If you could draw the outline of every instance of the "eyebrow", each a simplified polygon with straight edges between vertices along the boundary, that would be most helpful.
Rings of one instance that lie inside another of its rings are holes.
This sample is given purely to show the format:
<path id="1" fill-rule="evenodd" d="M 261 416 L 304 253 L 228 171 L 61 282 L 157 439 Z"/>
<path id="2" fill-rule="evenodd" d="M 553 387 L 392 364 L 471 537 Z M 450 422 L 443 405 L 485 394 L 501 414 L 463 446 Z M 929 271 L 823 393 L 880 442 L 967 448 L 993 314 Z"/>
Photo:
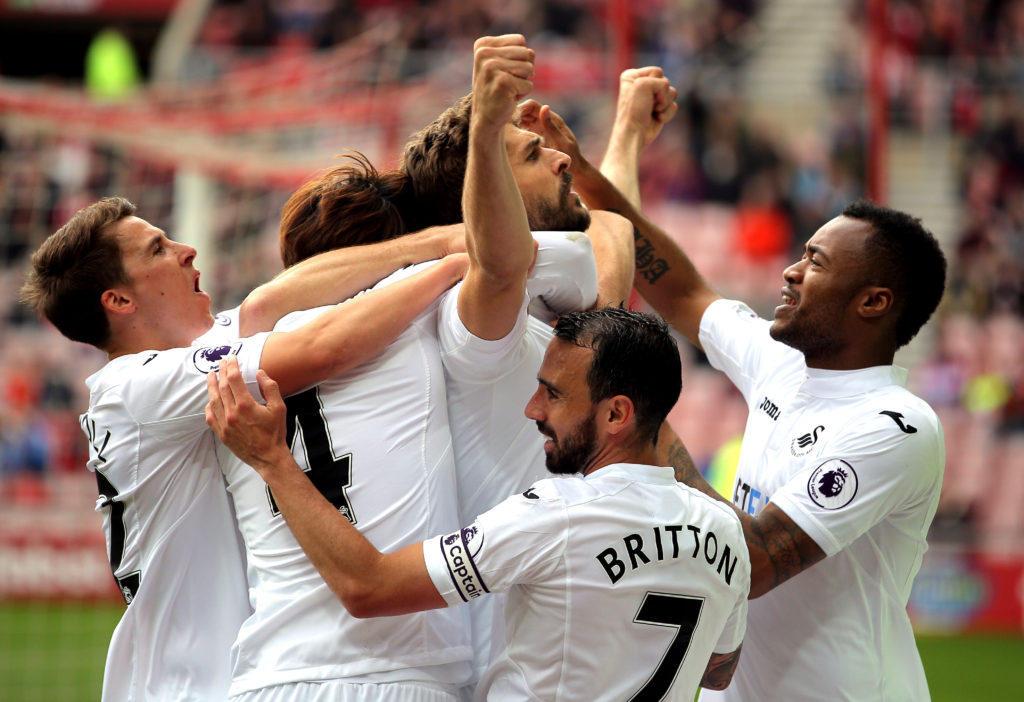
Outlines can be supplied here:
<path id="1" fill-rule="evenodd" d="M 538 377 L 537 379 L 538 383 L 544 386 L 556 394 L 561 395 L 561 393 L 557 387 L 548 381 L 547 381 L 542 378 Z"/>
<path id="2" fill-rule="evenodd" d="M 523 150 L 524 158 L 529 156 L 535 148 L 539 146 L 543 143 L 543 139 L 539 136 L 537 136 L 532 139 L 524 146 Z"/>
<path id="3" fill-rule="evenodd" d="M 815 245 L 808 245 L 807 248 L 808 253 L 812 255 L 817 255 L 824 259 L 827 263 L 831 263 L 829 256 L 819 247 Z"/>
<path id="4" fill-rule="evenodd" d="M 149 251 L 153 250 L 162 240 L 164 236 L 164 232 L 160 232 L 150 238 L 147 244 L 146 250 Z"/>

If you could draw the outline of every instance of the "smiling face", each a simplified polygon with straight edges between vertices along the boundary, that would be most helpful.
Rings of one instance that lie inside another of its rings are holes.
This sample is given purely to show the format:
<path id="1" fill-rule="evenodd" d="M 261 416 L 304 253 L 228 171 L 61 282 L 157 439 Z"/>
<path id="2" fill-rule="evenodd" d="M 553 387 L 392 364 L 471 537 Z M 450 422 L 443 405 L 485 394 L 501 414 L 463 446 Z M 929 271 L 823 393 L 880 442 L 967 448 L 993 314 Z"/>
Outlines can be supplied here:
<path id="1" fill-rule="evenodd" d="M 210 307 L 210 296 L 199 288 L 199 272 L 192 266 L 197 252 L 190 246 L 169 240 L 162 230 L 137 217 L 131 216 L 118 221 L 110 230 L 118 242 L 123 264 L 130 283 L 114 292 L 131 301 L 135 327 L 145 330 L 156 345 L 166 348 L 188 346 L 192 340 L 206 332 L 213 323 Z"/>
<path id="2" fill-rule="evenodd" d="M 865 242 L 872 230 L 870 223 L 840 215 L 824 225 L 808 240 L 802 259 L 787 268 L 783 274 L 786 284 L 782 289 L 783 304 L 776 308 L 770 332 L 773 338 L 803 352 L 809 364 L 828 367 L 828 361 L 855 342 L 858 296 L 867 284 L 865 252 Z"/>
<path id="3" fill-rule="evenodd" d="M 536 422 L 539 430 L 548 439 L 545 443 L 546 465 L 549 471 L 555 474 L 572 474 L 587 471 L 599 450 L 596 426 L 596 406 L 591 400 L 589 388 L 586 377 L 594 351 L 556 338 L 550 342 L 538 375 L 538 388 L 528 403 L 524 414 Z"/>
<path id="4" fill-rule="evenodd" d="M 509 124 L 505 129 L 506 147 L 515 180 L 523 197 L 531 231 L 585 231 L 590 224 L 590 214 L 576 193 L 571 189 L 572 177 L 567 170 L 571 163 L 570 157 L 564 153 L 544 146 L 543 138 Z"/>

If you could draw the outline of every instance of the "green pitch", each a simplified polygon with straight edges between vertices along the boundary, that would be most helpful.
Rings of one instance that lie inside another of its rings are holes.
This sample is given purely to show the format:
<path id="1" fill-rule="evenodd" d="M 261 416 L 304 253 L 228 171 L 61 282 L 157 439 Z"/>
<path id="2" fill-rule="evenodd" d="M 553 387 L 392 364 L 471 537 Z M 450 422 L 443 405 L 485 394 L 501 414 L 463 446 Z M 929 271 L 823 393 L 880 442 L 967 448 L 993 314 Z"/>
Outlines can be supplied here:
<path id="1" fill-rule="evenodd" d="M 0 699 L 4 702 L 95 702 L 99 701 L 106 646 L 123 609 L 123 605 L 35 604 L 0 604 Z M 933 702 L 1019 702 L 1024 699 L 1024 637 L 993 636 L 934 637 L 920 637 L 918 644 L 928 676 Z"/>
<path id="2" fill-rule="evenodd" d="M 6 604 L 0 604 L 0 700 L 7 702 L 99 702 L 106 649 L 112 632 L 124 609 L 124 604 Z"/>
<path id="3" fill-rule="evenodd" d="M 1024 636 L 970 635 L 961 637 L 943 637 L 923 636 L 918 638 L 918 647 L 925 667 L 933 702 L 1019 702 L 1024 699 Z"/>

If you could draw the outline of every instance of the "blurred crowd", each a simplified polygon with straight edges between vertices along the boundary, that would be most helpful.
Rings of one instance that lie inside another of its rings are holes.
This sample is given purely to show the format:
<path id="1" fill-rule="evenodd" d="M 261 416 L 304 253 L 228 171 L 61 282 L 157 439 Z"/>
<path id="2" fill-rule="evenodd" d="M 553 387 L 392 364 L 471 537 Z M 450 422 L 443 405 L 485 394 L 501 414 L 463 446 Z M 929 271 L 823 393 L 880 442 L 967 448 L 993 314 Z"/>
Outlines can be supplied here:
<path id="1" fill-rule="evenodd" d="M 946 298 L 940 311 L 937 340 L 925 362 L 910 376 L 917 392 L 939 411 L 947 436 L 948 457 L 944 496 L 935 528 L 952 538 L 983 534 L 998 540 L 1024 532 L 1019 505 L 1024 496 L 1024 313 L 1024 98 L 1024 3 L 1020 0 L 889 0 L 884 77 L 893 128 L 951 137 L 960 148 L 960 221 L 946 249 L 950 267 Z M 861 93 L 865 84 L 867 2 L 852 3 L 846 32 L 838 41 L 828 76 L 828 89 L 834 100 Z"/>
<path id="2" fill-rule="evenodd" d="M 932 404 L 944 419 L 949 447 L 946 488 L 936 528 L 951 539 L 985 532 L 1024 535 L 1024 518 L 1016 507 L 1024 498 L 1024 206 L 1024 0 L 890 0 L 886 73 L 894 129 L 946 130 L 962 145 L 962 217 L 955 240 L 946 243 L 951 279 L 937 322 L 937 339 L 911 374 L 913 389 Z M 680 113 L 644 156 L 641 172 L 645 208 L 667 229 L 677 232 L 713 285 L 750 301 L 765 315 L 776 305 L 781 271 L 817 227 L 863 193 L 865 133 L 858 109 L 838 109 L 827 131 L 787 142 L 773 126 L 746 117 L 737 79 L 758 38 L 762 0 L 645 0 L 628 4 L 634 65 L 661 64 L 679 90 Z M 5 301 L 0 338 L 0 500 L 46 501 L 47 473 L 81 471 L 87 454 L 76 419 L 86 402 L 82 379 L 102 363 L 95 350 L 65 340 L 27 314 L 15 300 L 27 254 L 74 211 L 104 194 L 122 194 L 137 202 L 144 217 L 173 234 L 173 167 L 95 142 L 0 123 L 0 291 Z M 281 56 L 316 55 L 388 24 L 396 81 L 423 81 L 437 55 L 466 49 L 477 35 L 521 30 L 535 46 L 558 52 L 561 74 L 593 75 L 594 90 L 605 103 L 614 90 L 606 58 L 617 46 L 608 25 L 623 21 L 614 2 L 583 0 L 473 3 L 459 0 L 217 0 L 206 18 L 184 72 L 191 81 L 229 81 L 234 68 Z M 216 241 L 240 254 L 203 277 L 219 308 L 234 305 L 249 288 L 276 273 L 276 216 L 289 190 L 269 183 L 262 188 L 221 185 Z M 683 399 L 672 417 L 699 464 L 712 469 L 743 428 L 742 400 L 696 356 L 686 357 Z M 838 38 L 824 88 L 839 104 L 858 105 L 865 84 L 866 2 L 852 2 L 846 33 Z M 597 136 L 605 126 L 589 92 L 550 97 L 595 160 L 600 156 Z M 554 90 L 559 79 L 541 75 L 537 81 Z"/>

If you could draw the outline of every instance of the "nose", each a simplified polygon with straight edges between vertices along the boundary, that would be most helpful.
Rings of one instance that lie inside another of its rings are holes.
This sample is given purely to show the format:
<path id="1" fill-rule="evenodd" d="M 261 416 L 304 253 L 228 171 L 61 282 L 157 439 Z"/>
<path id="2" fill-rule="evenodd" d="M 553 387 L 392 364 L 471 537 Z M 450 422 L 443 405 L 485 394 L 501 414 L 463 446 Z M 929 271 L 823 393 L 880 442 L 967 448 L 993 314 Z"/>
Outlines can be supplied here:
<path id="1" fill-rule="evenodd" d="M 541 409 L 541 402 L 540 395 L 542 391 L 541 386 L 537 389 L 526 405 L 524 413 L 527 418 L 533 421 L 539 421 L 543 420 L 544 415 Z"/>
<path id="2" fill-rule="evenodd" d="M 568 170 L 571 165 L 571 157 L 563 152 L 551 148 L 552 156 L 552 166 L 556 175 L 560 175 L 567 170 Z"/>
<path id="3" fill-rule="evenodd" d="M 787 267 L 783 272 L 783 278 L 788 283 L 793 283 L 797 281 L 802 273 L 802 266 L 801 268 L 802 261 L 797 261 Z"/>
<path id="4" fill-rule="evenodd" d="M 191 264 L 196 257 L 197 253 L 196 249 L 189 245 L 180 243 L 177 243 L 178 249 L 178 257 L 181 265 L 184 266 Z"/>

